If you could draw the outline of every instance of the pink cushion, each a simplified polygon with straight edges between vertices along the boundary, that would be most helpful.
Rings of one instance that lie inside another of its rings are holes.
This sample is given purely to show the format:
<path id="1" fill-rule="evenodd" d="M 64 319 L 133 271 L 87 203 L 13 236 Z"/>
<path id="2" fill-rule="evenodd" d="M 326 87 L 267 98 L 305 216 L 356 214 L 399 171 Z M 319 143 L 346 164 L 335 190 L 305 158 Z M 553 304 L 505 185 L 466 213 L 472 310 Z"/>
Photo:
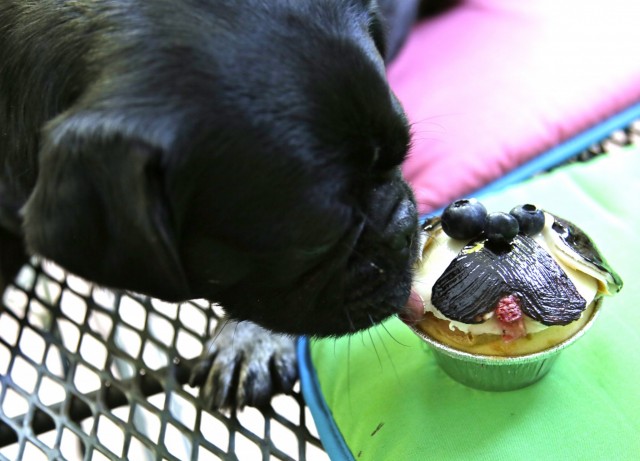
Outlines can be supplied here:
<path id="1" fill-rule="evenodd" d="M 413 147 L 404 168 L 406 177 L 415 189 L 421 212 L 428 212 L 489 183 L 530 159 L 640 101 L 640 3 L 635 0 L 538 0 L 525 2 L 509 0 L 468 0 L 451 10 L 416 26 L 404 49 L 388 70 L 392 87 L 404 105 L 413 127 Z"/>

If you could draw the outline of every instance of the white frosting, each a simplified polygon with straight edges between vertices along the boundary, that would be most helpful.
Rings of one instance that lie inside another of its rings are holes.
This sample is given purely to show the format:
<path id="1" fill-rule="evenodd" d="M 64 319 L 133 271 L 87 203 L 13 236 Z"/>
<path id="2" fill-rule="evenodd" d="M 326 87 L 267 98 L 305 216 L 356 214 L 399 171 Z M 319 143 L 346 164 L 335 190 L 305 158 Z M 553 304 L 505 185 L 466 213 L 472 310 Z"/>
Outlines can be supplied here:
<path id="1" fill-rule="evenodd" d="M 452 260 L 456 258 L 467 242 L 453 239 L 447 236 L 439 227 L 435 232 L 431 233 L 426 240 L 421 263 L 415 278 L 414 288 L 425 302 L 425 313 L 430 312 L 438 318 L 450 321 L 451 330 L 457 329 L 465 333 L 470 333 L 474 335 L 485 334 L 502 334 L 502 329 L 499 323 L 493 316 L 493 312 L 488 313 L 485 322 L 478 324 L 467 324 L 449 319 L 434 306 L 431 301 L 432 287 L 447 268 Z M 545 225 L 544 230 L 533 237 L 536 242 L 550 253 L 572 281 L 580 295 L 587 301 L 587 305 L 593 301 L 599 289 L 598 279 L 594 278 L 594 274 L 587 271 L 588 266 L 578 263 L 562 250 L 565 244 L 555 242 L 554 231 L 550 229 L 554 218 L 545 212 Z M 535 333 L 549 327 L 525 315 L 524 322 L 527 333 Z M 573 262 L 573 266 L 568 265 Z"/>

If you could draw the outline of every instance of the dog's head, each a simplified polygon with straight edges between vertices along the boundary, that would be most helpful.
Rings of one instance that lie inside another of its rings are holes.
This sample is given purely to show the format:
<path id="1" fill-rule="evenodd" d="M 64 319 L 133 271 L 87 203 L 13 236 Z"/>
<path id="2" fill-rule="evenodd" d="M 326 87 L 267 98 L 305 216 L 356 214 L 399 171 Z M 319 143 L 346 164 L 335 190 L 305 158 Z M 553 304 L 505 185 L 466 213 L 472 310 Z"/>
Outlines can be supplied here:
<path id="1" fill-rule="evenodd" d="M 410 142 L 407 121 L 385 78 L 383 58 L 384 36 L 374 3 L 366 0 L 269 2 L 194 2 L 189 9 L 168 1 L 166 12 L 158 10 L 158 1 L 138 12 L 138 18 L 123 13 L 117 24 L 137 33 L 108 35 L 105 49 L 97 49 L 89 68 L 93 73 L 76 103 L 46 126 L 36 187 L 24 210 L 26 239 L 31 249 L 96 282 L 171 300 L 203 298 L 219 302 L 233 318 L 250 320 L 278 331 L 314 335 L 342 334 L 365 328 L 399 311 L 408 298 L 416 249 L 417 216 L 413 198 L 399 171 Z"/>

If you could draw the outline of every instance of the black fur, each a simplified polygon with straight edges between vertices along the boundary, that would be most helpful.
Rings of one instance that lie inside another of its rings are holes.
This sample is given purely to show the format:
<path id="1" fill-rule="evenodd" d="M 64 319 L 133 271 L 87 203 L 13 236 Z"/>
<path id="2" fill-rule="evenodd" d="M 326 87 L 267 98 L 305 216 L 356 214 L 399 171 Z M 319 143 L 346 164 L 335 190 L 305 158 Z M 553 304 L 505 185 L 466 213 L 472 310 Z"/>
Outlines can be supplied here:
<path id="1" fill-rule="evenodd" d="M 385 78 L 384 59 L 396 53 L 417 8 L 416 1 L 383 2 L 386 17 L 375 0 L 41 0 L 37 2 L 5 0 L 0 4 L 0 220 L 0 260 L 5 281 L 12 276 L 25 254 L 41 254 L 71 271 L 105 286 L 130 290 L 173 301 L 202 297 L 222 304 L 232 319 L 252 321 L 277 332 L 321 336 L 341 335 L 364 329 L 400 311 L 409 294 L 417 219 L 413 197 L 398 171 L 410 144 L 408 123 Z"/>

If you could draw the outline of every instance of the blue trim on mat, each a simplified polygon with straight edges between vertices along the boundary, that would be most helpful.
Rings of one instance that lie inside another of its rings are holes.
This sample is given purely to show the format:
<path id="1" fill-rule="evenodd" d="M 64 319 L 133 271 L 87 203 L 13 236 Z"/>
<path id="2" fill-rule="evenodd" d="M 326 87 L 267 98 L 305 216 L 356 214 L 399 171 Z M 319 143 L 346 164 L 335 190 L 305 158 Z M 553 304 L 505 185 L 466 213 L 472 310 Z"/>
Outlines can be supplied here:
<path id="1" fill-rule="evenodd" d="M 539 172 L 560 164 L 575 155 L 587 149 L 594 144 L 606 138 L 614 131 L 625 127 L 640 117 L 640 102 L 590 128 L 522 165 L 477 191 L 474 195 L 487 195 L 502 190 L 508 186 L 522 181 Z"/>
<path id="2" fill-rule="evenodd" d="M 515 169 L 506 175 L 471 194 L 476 197 L 484 196 L 495 193 L 507 187 L 529 178 L 535 174 L 562 163 L 570 158 L 609 136 L 612 132 L 628 125 L 640 117 L 640 102 L 553 148 Z M 309 343 L 307 337 L 301 337 L 297 343 L 301 387 L 305 401 L 312 414 L 325 450 L 332 460 L 355 461 L 340 431 L 335 422 L 322 394 L 310 356 Z M 441 209 L 432 212 L 422 218 L 441 213 Z"/>
<path id="3" fill-rule="evenodd" d="M 311 359 L 310 354 L 309 342 L 308 338 L 303 336 L 298 339 L 297 346 L 297 350 L 301 388 L 306 404 L 309 408 L 312 414 L 325 451 L 331 460 L 342 461 L 355 461 L 340 431 L 335 422 L 323 396 L 320 387 Z"/>
<path id="4" fill-rule="evenodd" d="M 612 132 L 625 127 L 640 118 L 640 102 L 625 110 L 580 133 L 575 136 L 518 167 L 496 180 L 466 196 L 481 197 L 495 193 L 507 187 L 525 180 L 540 172 L 560 164 L 611 135 Z M 427 217 L 440 214 L 444 208 L 440 208 L 422 216 L 423 219 Z"/>

